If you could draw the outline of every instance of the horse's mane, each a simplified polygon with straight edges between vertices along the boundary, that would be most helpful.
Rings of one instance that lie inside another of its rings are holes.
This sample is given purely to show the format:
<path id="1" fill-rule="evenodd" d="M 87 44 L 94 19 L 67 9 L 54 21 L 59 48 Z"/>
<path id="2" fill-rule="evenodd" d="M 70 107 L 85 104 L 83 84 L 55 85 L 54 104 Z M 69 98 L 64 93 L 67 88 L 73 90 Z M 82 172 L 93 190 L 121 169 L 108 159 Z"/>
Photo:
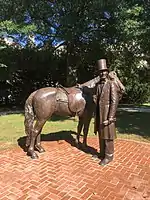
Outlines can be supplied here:
<path id="1" fill-rule="evenodd" d="M 121 82 L 117 76 L 116 72 L 114 71 L 110 71 L 108 76 L 109 80 L 111 80 L 115 81 L 116 84 L 122 93 L 126 92 L 125 91 L 125 88 L 123 84 Z M 100 77 L 98 76 L 84 83 L 80 84 L 78 84 L 79 86 L 84 87 L 84 86 L 90 88 L 94 88 L 99 81 L 100 81 Z"/>
<path id="2" fill-rule="evenodd" d="M 121 82 L 117 76 L 116 72 L 115 71 L 111 71 L 109 74 L 109 79 L 115 81 L 116 84 L 122 93 L 126 92 L 125 91 L 125 88 L 123 84 Z"/>
<path id="3" fill-rule="evenodd" d="M 96 77 L 84 83 L 80 84 L 81 86 L 85 86 L 89 88 L 94 88 L 96 85 L 100 80 L 99 76 Z"/>

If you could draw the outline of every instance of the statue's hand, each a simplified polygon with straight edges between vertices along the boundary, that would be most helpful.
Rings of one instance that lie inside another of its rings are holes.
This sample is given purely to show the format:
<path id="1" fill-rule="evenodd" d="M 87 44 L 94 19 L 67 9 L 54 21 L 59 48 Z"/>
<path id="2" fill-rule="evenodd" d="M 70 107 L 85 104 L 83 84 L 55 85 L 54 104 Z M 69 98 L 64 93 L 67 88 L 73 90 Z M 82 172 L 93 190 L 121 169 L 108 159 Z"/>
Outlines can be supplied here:
<path id="1" fill-rule="evenodd" d="M 110 124 L 116 121 L 116 118 L 109 118 L 109 124 Z"/>
<path id="2" fill-rule="evenodd" d="M 109 123 L 108 119 L 107 121 L 106 119 L 103 123 L 104 126 L 107 126 Z"/>
<path id="3" fill-rule="evenodd" d="M 95 95 L 93 95 L 93 100 L 96 105 L 97 102 L 97 96 Z"/>

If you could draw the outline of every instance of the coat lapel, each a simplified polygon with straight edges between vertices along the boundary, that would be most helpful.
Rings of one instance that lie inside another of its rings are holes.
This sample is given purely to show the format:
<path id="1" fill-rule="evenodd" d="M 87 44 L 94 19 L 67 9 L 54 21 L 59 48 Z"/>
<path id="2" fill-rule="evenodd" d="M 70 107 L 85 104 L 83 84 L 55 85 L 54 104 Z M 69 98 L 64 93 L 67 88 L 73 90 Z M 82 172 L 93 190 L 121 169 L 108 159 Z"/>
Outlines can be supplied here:
<path id="1" fill-rule="evenodd" d="M 106 81 L 101 92 L 100 98 L 102 99 L 102 98 L 104 94 L 105 89 L 107 85 L 108 81 Z"/>

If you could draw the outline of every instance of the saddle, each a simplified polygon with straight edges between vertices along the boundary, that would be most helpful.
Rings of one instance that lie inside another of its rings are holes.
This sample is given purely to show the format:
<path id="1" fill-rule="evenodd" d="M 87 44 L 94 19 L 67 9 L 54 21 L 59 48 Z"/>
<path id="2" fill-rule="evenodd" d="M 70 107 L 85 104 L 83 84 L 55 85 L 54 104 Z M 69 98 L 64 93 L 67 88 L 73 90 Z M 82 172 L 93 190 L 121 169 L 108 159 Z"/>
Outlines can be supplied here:
<path id="1" fill-rule="evenodd" d="M 82 91 L 78 88 L 75 87 L 71 88 L 66 88 L 60 85 L 57 87 L 56 100 L 57 101 L 63 103 L 67 103 L 68 105 L 69 110 L 73 113 L 79 113 L 84 110 L 86 102 L 85 101 L 85 100 L 82 95 Z"/>

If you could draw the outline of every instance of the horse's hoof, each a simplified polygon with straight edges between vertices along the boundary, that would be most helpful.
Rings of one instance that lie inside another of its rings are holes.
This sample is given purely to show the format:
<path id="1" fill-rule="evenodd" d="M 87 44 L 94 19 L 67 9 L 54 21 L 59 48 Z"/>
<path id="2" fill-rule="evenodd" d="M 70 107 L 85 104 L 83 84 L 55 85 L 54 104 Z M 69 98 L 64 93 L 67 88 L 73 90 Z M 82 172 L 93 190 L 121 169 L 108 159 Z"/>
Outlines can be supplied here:
<path id="1" fill-rule="evenodd" d="M 32 152 L 28 151 L 27 154 L 29 156 L 33 159 L 38 159 L 39 158 L 37 154 L 34 152 Z"/>
<path id="2" fill-rule="evenodd" d="M 35 153 L 36 154 L 32 154 L 31 157 L 33 159 L 38 159 L 39 158 L 37 154 Z"/>
<path id="3" fill-rule="evenodd" d="M 44 153 L 45 151 L 45 149 L 41 146 L 35 146 L 35 149 L 40 153 Z"/>
<path id="4" fill-rule="evenodd" d="M 39 151 L 39 153 L 44 153 L 45 151 L 44 147 L 43 149 L 42 147 Z"/>

